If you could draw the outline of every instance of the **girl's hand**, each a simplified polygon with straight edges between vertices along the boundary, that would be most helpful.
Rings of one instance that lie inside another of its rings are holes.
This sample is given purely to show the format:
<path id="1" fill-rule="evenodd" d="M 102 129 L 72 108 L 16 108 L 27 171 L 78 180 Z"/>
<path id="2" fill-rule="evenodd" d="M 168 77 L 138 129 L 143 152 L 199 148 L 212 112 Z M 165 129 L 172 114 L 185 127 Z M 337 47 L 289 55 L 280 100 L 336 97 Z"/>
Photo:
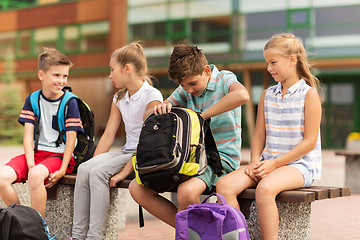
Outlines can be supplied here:
<path id="1" fill-rule="evenodd" d="M 164 103 L 163 101 L 163 103 L 156 105 L 153 110 L 155 115 L 162 114 L 166 113 L 171 111 L 172 105 L 171 103 Z"/>
<path id="2" fill-rule="evenodd" d="M 60 171 L 53 172 L 55 173 L 50 174 L 47 182 L 45 185 L 46 188 L 50 188 L 56 184 L 65 174 L 65 172 L 63 172 L 59 170 Z"/>
<path id="3" fill-rule="evenodd" d="M 247 175 L 253 180 L 258 183 L 260 180 L 254 173 L 254 168 L 255 164 L 251 164 L 251 163 L 246 167 L 245 172 L 246 176 Z"/>
<path id="4" fill-rule="evenodd" d="M 118 174 L 114 175 L 114 176 L 110 178 L 109 185 L 111 187 L 116 187 L 117 183 L 123 180 L 123 178 Z"/>
<path id="5" fill-rule="evenodd" d="M 261 180 L 262 179 L 268 174 L 277 168 L 274 160 L 265 160 L 258 163 L 254 166 L 254 173 L 257 178 Z"/>

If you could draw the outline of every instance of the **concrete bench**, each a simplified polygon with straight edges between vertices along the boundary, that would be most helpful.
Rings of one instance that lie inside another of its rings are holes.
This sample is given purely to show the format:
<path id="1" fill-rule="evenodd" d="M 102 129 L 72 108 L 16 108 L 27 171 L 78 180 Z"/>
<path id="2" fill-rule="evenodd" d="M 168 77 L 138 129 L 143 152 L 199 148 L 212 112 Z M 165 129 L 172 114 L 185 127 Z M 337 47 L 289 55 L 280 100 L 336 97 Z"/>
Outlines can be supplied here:
<path id="1" fill-rule="evenodd" d="M 318 200 L 328 199 L 347 196 L 350 196 L 350 188 L 346 187 L 335 187 L 313 186 L 307 188 L 281 192 L 276 198 L 279 211 L 279 239 L 310 239 L 310 225 L 311 203 Z M 48 190 L 48 198 L 46 219 L 49 225 L 50 231 L 60 239 L 64 239 L 71 234 L 73 203 L 73 190 L 76 178 L 76 175 L 67 175 L 59 181 L 58 185 Z M 117 239 L 118 230 L 125 228 L 125 219 L 126 217 L 121 209 L 125 208 L 125 201 L 118 190 L 128 188 L 129 184 L 132 180 L 124 180 L 118 184 L 116 188 L 111 188 L 111 205 L 109 213 L 110 215 L 105 238 L 110 240 Z M 257 216 L 257 212 L 255 200 L 255 189 L 247 189 L 237 197 L 242 211 L 246 217 L 251 239 L 261 239 Z"/>
<path id="2" fill-rule="evenodd" d="M 353 194 L 354 193 L 360 193 L 360 151 L 358 150 L 344 150 L 340 151 L 336 151 L 335 153 L 336 155 L 345 156 L 345 185 L 350 187 Z"/>

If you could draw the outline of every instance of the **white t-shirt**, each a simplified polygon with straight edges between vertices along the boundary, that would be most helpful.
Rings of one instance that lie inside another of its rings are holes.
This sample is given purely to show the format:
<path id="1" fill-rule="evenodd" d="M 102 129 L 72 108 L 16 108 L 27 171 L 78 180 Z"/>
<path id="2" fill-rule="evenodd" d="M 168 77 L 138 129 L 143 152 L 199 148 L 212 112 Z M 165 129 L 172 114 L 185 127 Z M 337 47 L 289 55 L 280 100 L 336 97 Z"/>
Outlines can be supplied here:
<path id="1" fill-rule="evenodd" d="M 113 101 L 119 109 L 121 113 L 125 126 L 126 138 L 126 143 L 123 148 L 125 150 L 132 150 L 136 149 L 138 143 L 139 137 L 143 122 L 143 116 L 146 110 L 148 104 L 153 101 L 157 101 L 162 102 L 163 98 L 161 92 L 157 89 L 153 87 L 145 80 L 140 89 L 133 95 L 129 99 L 129 94 L 130 93 L 126 92 L 124 97 L 118 101 L 116 96 L 114 96 Z"/>

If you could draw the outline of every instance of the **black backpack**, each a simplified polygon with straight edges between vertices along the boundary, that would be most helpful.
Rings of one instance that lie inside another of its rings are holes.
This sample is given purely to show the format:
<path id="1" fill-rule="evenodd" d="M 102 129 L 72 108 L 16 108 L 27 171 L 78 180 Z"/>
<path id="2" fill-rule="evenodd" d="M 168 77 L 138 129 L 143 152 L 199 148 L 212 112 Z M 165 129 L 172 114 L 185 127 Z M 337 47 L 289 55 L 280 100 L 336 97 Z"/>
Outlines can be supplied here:
<path id="1" fill-rule="evenodd" d="M 73 172 L 76 172 L 79 165 L 83 162 L 93 157 L 95 146 L 94 142 L 95 138 L 94 133 L 94 125 L 95 125 L 93 112 L 89 106 L 82 100 L 72 93 L 72 89 L 69 87 L 64 87 L 63 90 L 65 93 L 62 98 L 59 107 L 57 115 L 58 122 L 59 136 L 56 142 L 57 146 L 66 141 L 65 122 L 66 107 L 69 101 L 74 98 L 78 101 L 77 102 L 84 131 L 84 133 L 80 132 L 77 133 L 77 143 L 74 150 L 75 167 Z M 34 131 L 35 147 L 36 152 L 38 145 L 39 134 L 40 136 L 39 128 L 40 110 L 39 105 L 40 93 L 40 89 L 30 95 L 30 100 L 31 106 L 35 115 L 35 127 Z"/>
<path id="2" fill-rule="evenodd" d="M 210 120 L 205 121 L 199 114 L 189 109 L 173 107 L 171 112 L 159 115 L 152 114 L 145 120 L 140 133 L 139 142 L 136 150 L 132 158 L 135 173 L 138 184 L 143 185 L 159 192 L 169 191 L 191 177 L 204 173 L 208 164 L 213 167 L 215 174 L 220 176 L 223 170 L 220 158 L 212 132 L 210 128 Z"/>
<path id="3" fill-rule="evenodd" d="M 3 240 L 56 240 L 56 237 L 50 235 L 48 231 L 47 226 L 44 220 L 38 212 L 34 209 L 30 207 L 14 204 L 9 207 L 0 209 L 0 239 Z"/>

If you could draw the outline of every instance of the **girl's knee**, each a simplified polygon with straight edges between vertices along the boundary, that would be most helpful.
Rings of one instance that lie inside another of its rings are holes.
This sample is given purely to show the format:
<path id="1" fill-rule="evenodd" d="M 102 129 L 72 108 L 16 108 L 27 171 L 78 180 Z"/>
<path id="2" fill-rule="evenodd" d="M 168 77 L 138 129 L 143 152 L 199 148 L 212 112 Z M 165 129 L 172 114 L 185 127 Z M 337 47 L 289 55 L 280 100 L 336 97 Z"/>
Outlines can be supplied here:
<path id="1" fill-rule="evenodd" d="M 261 201 L 263 199 L 275 199 L 277 193 L 274 188 L 273 188 L 271 184 L 267 184 L 264 182 L 260 181 L 260 182 L 257 187 L 255 192 L 256 198 L 256 199 Z"/>

